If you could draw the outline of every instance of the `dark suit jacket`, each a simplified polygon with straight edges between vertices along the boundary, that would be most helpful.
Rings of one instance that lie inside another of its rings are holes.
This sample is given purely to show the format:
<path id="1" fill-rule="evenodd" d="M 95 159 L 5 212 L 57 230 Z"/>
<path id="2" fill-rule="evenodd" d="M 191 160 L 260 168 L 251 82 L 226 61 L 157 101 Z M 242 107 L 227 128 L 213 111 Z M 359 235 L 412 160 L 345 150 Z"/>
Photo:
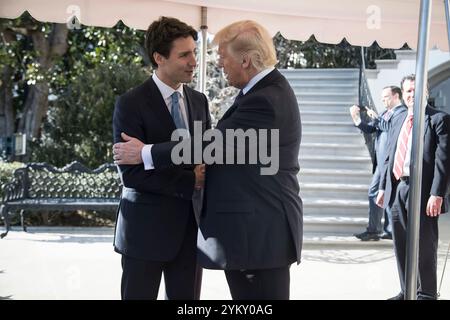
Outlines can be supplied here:
<path id="1" fill-rule="evenodd" d="M 117 252 L 132 257 L 152 261 L 168 261 L 174 258 L 179 250 L 183 240 L 189 216 L 193 214 L 192 202 L 195 180 L 193 166 L 182 166 L 144 171 L 144 165 L 123 165 L 118 168 L 124 186 L 117 217 L 114 245 Z M 121 142 L 120 132 L 124 132 L 133 137 L 137 138 L 146 144 L 153 144 L 166 141 L 170 141 L 172 132 L 176 127 L 161 94 L 154 81 L 150 78 L 141 85 L 131 90 L 119 97 L 116 103 L 113 120 L 114 142 Z M 202 121 L 203 131 L 211 126 L 207 100 L 204 95 L 184 85 L 190 129 L 193 130 L 193 120 Z"/>
<path id="2" fill-rule="evenodd" d="M 375 171 L 379 161 L 383 164 L 383 162 L 386 157 L 388 137 L 388 132 L 391 127 L 392 123 L 397 116 L 402 113 L 407 111 L 406 106 L 402 105 L 395 108 L 389 118 L 384 119 L 384 115 L 386 114 L 387 110 L 383 111 L 379 116 L 379 117 L 367 123 L 362 121 L 357 127 L 363 132 L 369 134 L 376 133 L 375 144 L 375 157 L 373 165 L 373 171 Z"/>
<path id="3" fill-rule="evenodd" d="M 450 184 L 450 115 L 429 106 L 427 106 L 425 112 L 425 122 L 424 141 L 422 179 L 421 204 L 421 212 L 425 215 L 427 202 L 430 195 L 432 195 L 444 197 L 442 212 L 448 211 L 448 199 Z M 381 176 L 380 185 L 380 189 L 385 189 L 385 194 L 384 203 L 385 207 L 392 206 L 395 196 L 396 187 L 398 183 L 393 175 L 393 169 L 398 138 L 403 124 L 408 114 L 404 113 L 397 118 L 389 135 L 389 149 L 385 164 L 384 171 Z"/>
<path id="4" fill-rule="evenodd" d="M 203 267 L 215 269 L 264 269 L 285 266 L 295 261 L 300 262 L 303 230 L 302 202 L 299 196 L 299 187 L 297 176 L 299 170 L 298 155 L 301 137 L 301 121 L 296 97 L 287 80 L 275 69 L 258 82 L 248 93 L 236 100 L 216 126 L 225 135 L 225 129 L 279 129 L 279 171 L 274 175 L 261 175 L 260 171 L 261 165 L 240 164 L 215 164 L 207 166 L 204 205 L 201 219 L 198 243 L 200 256 L 199 261 Z M 153 160 L 156 168 L 170 164 L 170 151 L 174 144 L 153 145 L 152 152 Z"/>

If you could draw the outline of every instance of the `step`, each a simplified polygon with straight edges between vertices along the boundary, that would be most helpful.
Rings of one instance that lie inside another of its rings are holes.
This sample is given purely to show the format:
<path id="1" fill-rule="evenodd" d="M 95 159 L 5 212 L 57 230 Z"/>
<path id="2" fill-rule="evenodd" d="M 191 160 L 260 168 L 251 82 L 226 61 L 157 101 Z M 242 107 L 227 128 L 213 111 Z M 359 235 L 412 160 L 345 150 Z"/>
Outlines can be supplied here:
<path id="1" fill-rule="evenodd" d="M 337 104 L 329 105 L 324 105 L 326 104 L 318 105 L 306 104 L 305 105 L 303 101 L 298 101 L 299 108 L 301 115 L 305 112 L 315 112 L 319 111 L 330 112 L 344 112 L 349 113 L 349 108 L 352 104 L 345 103 L 342 105 L 335 105 Z"/>
<path id="2" fill-rule="evenodd" d="M 318 107 L 319 107 L 319 109 L 328 107 L 329 106 L 339 106 L 346 107 L 349 105 L 345 102 L 339 101 L 324 101 L 309 99 L 304 99 L 303 101 L 302 99 L 301 105 L 314 105 Z"/>
<path id="3" fill-rule="evenodd" d="M 338 84 L 354 85 L 357 89 L 359 86 L 359 81 L 358 77 L 348 76 L 329 76 L 313 75 L 309 76 L 301 75 L 295 75 L 286 77 L 288 81 L 291 86 L 312 85 L 329 85 L 327 86 Z"/>
<path id="4" fill-rule="evenodd" d="M 348 200 L 336 199 L 314 198 L 304 198 L 303 201 L 303 211 L 304 215 L 319 216 L 331 216 L 352 217 L 356 217 L 363 218 L 367 217 L 368 213 L 368 200 L 364 201 L 360 200 Z"/>
<path id="5" fill-rule="evenodd" d="M 311 169 L 301 168 L 301 169 L 298 175 L 299 182 L 310 183 L 333 183 L 360 184 L 369 185 L 372 178 L 371 170 L 350 170 L 328 169 Z"/>
<path id="6" fill-rule="evenodd" d="M 303 143 L 340 143 L 344 142 L 348 144 L 361 145 L 365 145 L 364 137 L 361 133 L 357 132 L 341 132 L 323 131 L 325 130 L 317 131 L 310 131 L 309 128 L 305 132 L 305 128 L 303 128 L 301 144 L 300 149 L 301 150 Z"/>
<path id="7" fill-rule="evenodd" d="M 351 117 L 349 112 L 340 110 L 336 111 L 326 110 L 320 109 L 322 110 L 307 110 L 303 111 L 300 108 L 301 112 L 301 117 L 302 121 L 347 121 L 351 120 Z"/>
<path id="8" fill-rule="evenodd" d="M 359 69 L 351 68 L 303 68 L 301 69 L 281 69 L 279 70 L 286 78 L 300 75 L 309 76 L 309 77 L 314 76 L 336 76 L 334 77 L 342 76 L 346 76 L 359 77 Z"/>
<path id="9" fill-rule="evenodd" d="M 368 189 L 369 185 L 356 184 L 340 183 L 308 183 L 300 181 L 300 195 L 302 199 L 307 199 L 317 197 L 328 199 L 355 200 L 365 201 L 367 198 Z"/>
<path id="10" fill-rule="evenodd" d="M 304 233 L 303 238 L 303 249 L 311 249 L 318 250 L 323 249 L 325 250 L 333 248 L 344 249 L 380 249 L 393 248 L 393 240 L 388 240 L 382 239 L 378 241 L 362 241 L 358 239 L 352 235 L 331 235 L 326 233 L 322 233 Z"/>
<path id="11" fill-rule="evenodd" d="M 357 233 L 360 233 L 366 230 L 368 222 L 368 217 L 363 218 L 361 217 L 351 217 L 329 216 L 318 216 L 304 215 L 303 219 L 304 223 L 304 233 L 317 233 L 333 235 L 339 235 L 344 236 L 349 235 L 351 236 Z"/>
<path id="12" fill-rule="evenodd" d="M 301 168 L 318 169 L 318 168 L 329 169 L 345 169 L 349 170 L 353 169 L 360 170 L 367 170 L 369 173 L 372 168 L 372 163 L 370 157 L 353 157 L 349 156 L 345 157 L 341 156 L 307 156 L 302 155 L 299 159 L 300 165 Z"/>
<path id="13" fill-rule="evenodd" d="M 339 101 L 321 101 L 305 100 L 302 99 L 298 100 L 299 108 L 300 112 L 316 111 L 339 112 L 345 112 L 349 113 L 349 108 L 354 104 L 343 101 L 345 102 Z"/>
<path id="14" fill-rule="evenodd" d="M 342 132 L 358 134 L 360 130 L 354 126 L 353 122 L 349 119 L 348 121 L 303 121 L 302 119 L 302 124 L 303 132 L 322 132 L 326 134 L 330 131 L 335 132 Z"/>
<path id="15" fill-rule="evenodd" d="M 358 83 L 338 83 L 340 82 L 335 83 L 331 81 L 326 82 L 318 83 L 295 83 L 290 85 L 296 94 L 300 94 L 304 92 L 309 92 L 314 91 L 326 93 L 341 92 L 354 93 L 352 94 L 358 93 Z"/>
<path id="16" fill-rule="evenodd" d="M 284 68 L 280 69 L 280 72 L 292 73 L 293 72 L 316 72 L 314 71 L 321 72 L 328 72 L 326 71 L 333 72 L 356 72 L 356 73 L 360 70 L 357 68 L 296 68 L 298 69 L 292 68 Z"/>
<path id="17" fill-rule="evenodd" d="M 351 155 L 356 156 L 370 156 L 367 147 L 361 142 L 355 144 L 333 143 L 310 143 L 306 142 L 301 144 L 300 155 L 318 155 L 343 156 Z"/>
<path id="18" fill-rule="evenodd" d="M 346 103 L 350 106 L 358 102 L 358 94 L 354 92 L 326 92 L 313 91 L 309 92 L 299 92 L 295 93 L 298 102 L 301 103 L 302 99 L 308 101 L 313 100 L 317 101 L 321 103 L 324 102 L 339 102 Z"/>

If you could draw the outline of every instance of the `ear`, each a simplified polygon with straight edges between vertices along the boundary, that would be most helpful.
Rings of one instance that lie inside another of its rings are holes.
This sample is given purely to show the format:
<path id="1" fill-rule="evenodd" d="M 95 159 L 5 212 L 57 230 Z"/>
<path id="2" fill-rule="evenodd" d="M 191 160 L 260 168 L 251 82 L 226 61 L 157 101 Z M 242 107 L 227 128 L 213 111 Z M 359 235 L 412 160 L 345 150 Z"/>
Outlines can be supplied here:
<path id="1" fill-rule="evenodd" d="M 249 55 L 245 54 L 243 57 L 242 61 L 242 65 L 244 69 L 247 69 L 252 66 L 251 61 L 251 57 L 250 59 Z"/>
<path id="2" fill-rule="evenodd" d="M 153 55 L 153 57 L 155 61 L 158 65 L 158 66 L 162 64 L 165 58 L 159 53 L 158 52 L 154 52 Z"/>

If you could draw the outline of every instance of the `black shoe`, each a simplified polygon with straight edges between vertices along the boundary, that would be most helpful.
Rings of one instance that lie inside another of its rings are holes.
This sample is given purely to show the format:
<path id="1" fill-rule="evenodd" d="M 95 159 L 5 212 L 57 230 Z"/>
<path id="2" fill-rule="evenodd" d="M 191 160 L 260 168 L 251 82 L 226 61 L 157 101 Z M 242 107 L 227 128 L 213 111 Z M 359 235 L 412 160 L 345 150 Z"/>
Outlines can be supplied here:
<path id="1" fill-rule="evenodd" d="M 361 233 L 353 234 L 356 238 L 360 239 L 366 237 L 368 233 L 369 234 L 371 234 L 374 232 L 370 232 L 366 230 L 367 231 L 365 231 Z"/>
<path id="2" fill-rule="evenodd" d="M 356 238 L 361 239 L 361 237 L 365 236 L 367 233 L 367 231 L 364 232 L 355 234 L 353 234 Z"/>
<path id="3" fill-rule="evenodd" d="M 382 239 L 386 239 L 391 240 L 393 239 L 392 235 L 393 234 L 389 232 L 385 232 L 379 237 Z"/>
<path id="4" fill-rule="evenodd" d="M 401 292 L 399 294 L 395 296 L 388 299 L 386 300 L 405 300 L 404 298 L 404 294 L 405 293 Z"/>
<path id="5" fill-rule="evenodd" d="M 378 233 L 370 232 L 367 231 L 360 234 L 355 234 L 355 238 L 356 237 L 362 241 L 378 241 L 380 240 L 380 236 Z"/>

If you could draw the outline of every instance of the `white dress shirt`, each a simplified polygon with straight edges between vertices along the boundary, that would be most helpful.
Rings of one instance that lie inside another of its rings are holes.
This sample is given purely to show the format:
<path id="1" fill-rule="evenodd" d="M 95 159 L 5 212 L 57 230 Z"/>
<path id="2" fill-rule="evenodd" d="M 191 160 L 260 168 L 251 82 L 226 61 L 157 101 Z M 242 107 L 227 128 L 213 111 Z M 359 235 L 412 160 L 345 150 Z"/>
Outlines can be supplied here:
<path id="1" fill-rule="evenodd" d="M 172 106 L 172 94 L 177 91 L 181 98 L 179 100 L 180 110 L 187 130 L 189 130 L 189 125 L 186 106 L 187 106 L 186 98 L 184 94 L 183 85 L 181 84 L 176 90 L 166 84 L 160 80 L 155 72 L 152 77 L 152 78 L 159 90 L 165 102 L 170 114 Z M 145 145 L 141 151 L 141 156 L 143 160 L 145 170 L 154 169 L 153 163 L 151 155 L 151 145 Z"/>
<path id="2" fill-rule="evenodd" d="M 242 90 L 244 96 L 254 85 L 267 75 L 274 70 L 274 67 L 270 67 L 260 72 L 253 77 Z"/>
<path id="3" fill-rule="evenodd" d="M 409 177 L 410 175 L 410 162 L 411 158 L 412 140 L 412 128 L 411 131 L 408 137 L 407 148 L 405 156 L 405 160 L 404 160 L 402 177 Z M 397 146 L 400 141 L 401 133 L 406 125 L 408 118 L 412 113 L 412 112 L 413 111 L 408 109 L 408 114 L 403 124 L 397 141 Z M 398 148 L 397 148 L 394 159 L 397 159 L 397 154 L 399 150 Z"/>

